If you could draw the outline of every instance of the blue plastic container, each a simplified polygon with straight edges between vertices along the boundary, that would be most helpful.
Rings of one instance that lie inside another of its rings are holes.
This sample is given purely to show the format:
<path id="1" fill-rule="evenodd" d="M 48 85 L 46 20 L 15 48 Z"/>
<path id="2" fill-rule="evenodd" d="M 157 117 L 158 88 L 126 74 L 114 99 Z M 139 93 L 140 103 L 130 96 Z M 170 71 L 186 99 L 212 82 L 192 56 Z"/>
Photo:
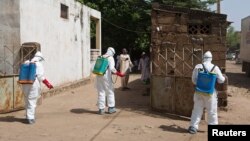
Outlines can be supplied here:
<path id="1" fill-rule="evenodd" d="M 101 56 L 99 56 L 96 61 L 94 68 L 92 72 L 95 74 L 100 75 L 104 75 L 108 67 L 108 59 Z"/>
<path id="2" fill-rule="evenodd" d="M 21 84 L 33 84 L 36 78 L 36 64 L 34 63 L 31 63 L 27 64 L 21 64 L 19 75 L 19 81 L 17 81 Z"/>
<path id="3" fill-rule="evenodd" d="M 208 95 L 210 95 L 210 97 L 213 93 L 215 89 L 216 78 L 216 74 L 208 72 L 200 72 L 199 71 L 198 76 L 196 87 L 195 89 L 197 93 Z"/>

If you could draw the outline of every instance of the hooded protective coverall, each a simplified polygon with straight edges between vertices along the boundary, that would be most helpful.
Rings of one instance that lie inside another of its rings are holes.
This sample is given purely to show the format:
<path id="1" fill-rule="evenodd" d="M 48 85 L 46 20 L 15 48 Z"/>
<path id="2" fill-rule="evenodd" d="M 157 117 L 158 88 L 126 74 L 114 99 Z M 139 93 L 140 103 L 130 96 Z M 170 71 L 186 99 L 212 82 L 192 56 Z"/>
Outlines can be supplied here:
<path id="1" fill-rule="evenodd" d="M 45 79 L 44 74 L 44 68 L 42 63 L 40 62 L 44 60 L 42 55 L 41 52 L 37 52 L 34 57 L 33 57 L 31 61 L 25 61 L 25 63 L 27 63 L 34 62 L 36 65 L 36 78 L 33 84 L 23 84 L 22 87 L 23 91 L 25 95 L 26 113 L 26 118 L 29 120 L 34 120 L 35 118 L 35 110 L 37 103 L 37 101 L 40 96 L 41 91 L 41 87 L 40 82 L 43 82 L 49 89 L 53 88 L 53 86 Z"/>
<path id="2" fill-rule="evenodd" d="M 197 131 L 198 130 L 198 126 L 201 119 L 202 113 L 203 113 L 203 109 L 206 108 L 208 115 L 208 124 L 211 125 L 216 125 L 218 124 L 217 105 L 217 91 L 215 90 L 212 95 L 213 96 L 200 95 L 202 94 L 195 93 L 193 98 L 194 102 L 194 106 L 192 112 L 190 127 L 194 127 Z M 212 55 L 210 51 L 208 51 L 204 54 L 203 59 L 203 63 L 205 67 L 208 71 L 211 71 L 214 66 L 215 65 L 211 63 L 212 59 Z M 219 83 L 223 83 L 225 81 L 225 77 L 222 74 L 219 68 L 216 66 L 213 71 L 216 75 L 218 84 Z M 194 69 L 193 71 L 192 78 L 192 82 L 196 85 L 198 74 L 198 70 L 203 68 L 202 64 L 197 64 Z"/>
<path id="3" fill-rule="evenodd" d="M 97 76 L 96 79 L 96 86 L 98 93 L 98 100 L 97 105 L 99 109 L 104 109 L 106 104 L 106 95 L 107 97 L 107 105 L 110 109 L 111 108 L 115 107 L 115 99 L 113 87 L 112 78 L 112 73 L 113 73 L 119 76 L 123 77 L 124 75 L 118 72 L 115 68 L 115 62 L 113 57 L 115 53 L 115 50 L 111 47 L 110 46 L 107 50 L 106 54 L 105 54 L 102 56 L 108 59 L 108 68 L 103 76 Z"/>

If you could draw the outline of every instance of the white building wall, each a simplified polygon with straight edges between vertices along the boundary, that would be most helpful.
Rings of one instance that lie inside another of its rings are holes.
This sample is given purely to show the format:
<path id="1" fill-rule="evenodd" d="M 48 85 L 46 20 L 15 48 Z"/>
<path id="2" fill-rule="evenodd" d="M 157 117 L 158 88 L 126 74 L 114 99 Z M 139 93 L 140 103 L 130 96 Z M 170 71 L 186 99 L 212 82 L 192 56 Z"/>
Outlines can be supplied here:
<path id="1" fill-rule="evenodd" d="M 37 1 L 31 0 L 20 0 L 20 38 L 21 44 L 25 42 L 37 42 L 41 44 L 41 50 L 45 58 L 44 64 L 46 77 L 55 85 L 60 85 L 66 83 L 72 82 L 84 78 L 89 77 L 91 73 L 90 62 L 90 16 L 93 13 L 100 18 L 100 13 L 87 7 L 82 5 L 74 0 L 41 0 Z M 69 12 L 68 19 L 64 19 L 60 17 L 61 8 L 61 3 L 67 5 Z"/>

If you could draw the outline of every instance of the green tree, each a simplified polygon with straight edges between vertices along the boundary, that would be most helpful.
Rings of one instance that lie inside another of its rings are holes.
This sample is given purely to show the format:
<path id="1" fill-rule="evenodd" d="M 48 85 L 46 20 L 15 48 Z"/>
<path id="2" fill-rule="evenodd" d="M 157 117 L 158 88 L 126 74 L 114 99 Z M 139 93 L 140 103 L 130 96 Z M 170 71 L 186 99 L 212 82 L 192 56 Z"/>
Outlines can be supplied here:
<path id="1" fill-rule="evenodd" d="M 162 3 L 168 5 L 172 5 L 180 7 L 193 8 L 204 10 L 210 10 L 209 7 L 209 6 L 214 4 L 214 2 L 215 4 L 217 0 L 152 0 L 152 2 L 157 2 Z"/>
<path id="2" fill-rule="evenodd" d="M 122 48 L 127 48 L 128 50 L 133 52 L 132 57 L 137 56 L 143 51 L 149 51 L 151 35 L 151 4 L 154 2 L 158 2 L 163 4 L 177 6 L 207 10 L 209 10 L 207 6 L 216 2 L 216 0 L 77 0 L 90 7 L 101 11 L 102 15 L 102 44 L 104 51 L 107 47 L 111 46 L 115 47 L 119 54 Z"/>
<path id="3" fill-rule="evenodd" d="M 123 49 L 121 48 L 126 48 L 130 51 L 137 52 L 148 49 L 150 42 L 150 28 L 151 22 L 150 11 L 151 7 L 150 3 L 140 0 L 125 0 L 127 1 L 119 0 L 101 0 L 97 1 L 89 0 L 81 0 L 82 3 L 97 10 L 101 11 L 102 15 L 102 40 L 103 50 L 110 46 L 115 47 L 118 53 Z"/>
<path id="4" fill-rule="evenodd" d="M 237 31 L 236 32 L 234 28 L 235 27 L 229 26 L 227 30 L 227 36 L 226 40 L 227 42 L 227 46 L 230 48 L 237 48 L 235 49 L 239 48 L 240 42 L 240 40 L 239 35 Z"/>

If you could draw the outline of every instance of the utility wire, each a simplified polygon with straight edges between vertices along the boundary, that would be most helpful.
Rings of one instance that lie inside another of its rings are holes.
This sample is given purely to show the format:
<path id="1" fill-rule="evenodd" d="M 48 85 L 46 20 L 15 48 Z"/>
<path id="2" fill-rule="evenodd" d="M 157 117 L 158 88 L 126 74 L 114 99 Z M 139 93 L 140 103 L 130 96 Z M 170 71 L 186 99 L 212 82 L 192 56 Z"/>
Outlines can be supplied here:
<path id="1" fill-rule="evenodd" d="M 152 33 L 150 32 L 146 32 L 133 30 L 127 29 L 119 26 L 113 23 L 102 17 L 102 18 L 105 22 L 110 24 L 111 25 L 116 27 L 117 28 L 127 31 L 137 33 Z"/>

